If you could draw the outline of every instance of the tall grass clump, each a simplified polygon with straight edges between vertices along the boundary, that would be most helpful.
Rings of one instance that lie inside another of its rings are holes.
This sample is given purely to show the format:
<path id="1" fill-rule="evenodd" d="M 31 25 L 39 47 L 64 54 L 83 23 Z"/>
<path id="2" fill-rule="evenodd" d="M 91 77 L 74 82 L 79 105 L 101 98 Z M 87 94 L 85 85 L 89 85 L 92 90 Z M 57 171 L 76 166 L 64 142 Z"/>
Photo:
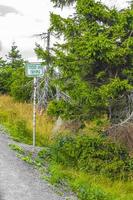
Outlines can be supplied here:
<path id="1" fill-rule="evenodd" d="M 8 131 L 15 140 L 26 143 L 31 144 L 32 142 L 32 104 L 22 103 L 17 102 L 13 100 L 10 96 L 0 96 L 0 124 L 4 125 L 8 130 Z M 41 115 L 40 116 L 38 112 L 37 115 L 37 133 L 36 137 L 37 141 L 37 145 L 48 145 L 51 141 L 51 134 L 53 127 L 53 120 L 46 115 L 45 113 Z"/>

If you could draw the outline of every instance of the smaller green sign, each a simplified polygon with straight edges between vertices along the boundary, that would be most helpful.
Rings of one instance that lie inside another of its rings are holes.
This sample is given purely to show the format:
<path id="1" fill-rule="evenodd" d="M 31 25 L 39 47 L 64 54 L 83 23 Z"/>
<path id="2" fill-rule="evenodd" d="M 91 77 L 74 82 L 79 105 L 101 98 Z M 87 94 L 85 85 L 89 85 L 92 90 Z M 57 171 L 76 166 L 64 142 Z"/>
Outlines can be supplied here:
<path id="1" fill-rule="evenodd" d="M 31 63 L 27 63 L 25 68 L 26 74 L 26 76 L 31 77 L 42 77 L 44 74 L 44 67 L 40 64 L 42 63 L 33 62 Z"/>

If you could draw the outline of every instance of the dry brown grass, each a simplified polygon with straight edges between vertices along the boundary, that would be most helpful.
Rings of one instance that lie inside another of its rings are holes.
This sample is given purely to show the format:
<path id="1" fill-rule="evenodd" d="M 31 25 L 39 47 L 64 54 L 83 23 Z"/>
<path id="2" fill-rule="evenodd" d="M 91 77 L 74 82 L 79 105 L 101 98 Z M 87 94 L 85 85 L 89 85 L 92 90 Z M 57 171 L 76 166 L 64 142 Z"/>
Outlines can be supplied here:
<path id="1" fill-rule="evenodd" d="M 3 124 L 8 123 L 13 123 L 16 121 L 21 120 L 19 121 L 24 120 L 26 123 L 27 127 L 31 132 L 31 136 L 32 134 L 32 106 L 31 104 L 15 102 L 10 96 L 0 96 L 0 117 L 2 120 L 2 115 L 4 120 L 3 123 Z M 39 115 L 39 113 L 37 113 L 37 139 L 38 137 L 40 141 L 45 140 L 47 140 L 46 143 L 49 142 L 50 142 L 51 138 L 52 131 L 54 123 L 52 119 L 45 114 Z M 2 123 L 1 120 L 0 123 Z M 45 143 L 45 141 L 44 142 L 41 143 Z"/>
<path id="2" fill-rule="evenodd" d="M 108 135 L 116 142 L 118 142 L 124 144 L 129 150 L 133 152 L 133 123 L 131 122 L 123 124 L 121 124 L 123 125 L 119 124 L 109 128 L 108 131 Z"/>

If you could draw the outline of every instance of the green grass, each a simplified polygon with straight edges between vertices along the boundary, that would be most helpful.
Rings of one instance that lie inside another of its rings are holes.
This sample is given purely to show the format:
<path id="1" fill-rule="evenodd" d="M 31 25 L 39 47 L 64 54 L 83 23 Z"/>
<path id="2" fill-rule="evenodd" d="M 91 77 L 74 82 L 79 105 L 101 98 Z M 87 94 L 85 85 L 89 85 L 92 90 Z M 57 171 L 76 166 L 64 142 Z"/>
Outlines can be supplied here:
<path id="1" fill-rule="evenodd" d="M 66 166 L 53 161 L 50 157 L 50 150 L 49 148 L 45 149 L 39 152 L 37 157 L 32 157 L 32 153 L 28 155 L 24 154 L 25 155 L 22 154 L 19 156 L 22 160 L 32 165 L 33 165 L 41 171 L 41 176 L 52 184 L 58 187 L 61 187 L 66 191 L 72 190 L 78 197 L 78 199 L 83 200 L 132 200 L 133 198 L 133 181 L 112 180 L 104 175 L 100 175 L 95 173 L 90 173 L 82 172 L 71 167 L 66 167 Z M 10 145 L 10 148 L 18 152 L 19 153 L 22 151 L 23 154 L 23 148 L 22 150 L 19 146 L 12 144 L 14 145 Z"/>
<path id="2" fill-rule="evenodd" d="M 128 159 L 130 160 L 128 153 L 122 148 L 118 144 L 117 149 L 114 144 L 110 144 L 110 141 L 104 141 L 104 138 L 101 139 L 97 138 L 97 133 L 95 138 L 88 139 L 84 136 L 83 141 L 78 135 L 77 140 L 73 140 L 70 135 L 64 137 L 62 133 L 62 139 L 58 138 L 54 143 L 51 139 L 52 135 L 53 121 L 44 114 L 40 116 L 38 112 L 37 117 L 37 145 L 45 145 L 50 146 L 39 152 L 38 157 L 34 158 L 30 155 L 25 154 L 24 150 L 20 147 L 15 144 L 9 144 L 9 147 L 17 152 L 19 157 L 24 161 L 28 163 L 33 165 L 39 169 L 44 173 L 42 176 L 53 184 L 58 185 L 62 187 L 66 187 L 71 188 L 72 191 L 76 193 L 76 194 L 80 200 L 133 200 L 133 174 L 128 170 L 126 171 L 127 167 L 131 168 L 131 172 L 133 167 L 133 162 L 128 163 Z M 12 100 L 9 96 L 0 96 L 0 124 L 2 124 L 9 130 L 11 137 L 17 141 L 32 144 L 32 105 L 28 104 L 17 103 Z M 93 128 L 91 123 L 88 128 L 91 136 L 92 137 L 96 129 L 95 126 Z M 123 176 L 123 168 L 124 170 L 124 176 L 130 177 L 130 181 L 125 179 L 121 180 L 119 179 Z M 115 178 L 115 174 L 119 174 L 122 175 Z M 113 179 L 109 178 L 108 174 L 112 176 L 113 173 Z M 111 169 L 111 173 L 107 172 Z M 109 166 L 108 162 L 111 164 Z M 45 175 L 44 170 L 46 173 Z"/>
<path id="3" fill-rule="evenodd" d="M 20 154 L 24 154 L 25 152 L 23 148 L 15 144 L 9 144 L 10 149 L 14 150 L 15 151 Z"/>
<path id="4" fill-rule="evenodd" d="M 105 200 L 103 199 L 112 200 L 132 200 L 133 198 L 133 181 L 128 182 L 120 181 L 121 180 L 115 181 L 111 181 L 110 179 L 103 176 L 98 175 L 89 173 L 85 173 L 78 171 L 76 171 L 70 168 L 65 168 L 67 167 L 58 164 L 52 163 L 49 169 L 50 173 L 50 182 L 53 184 L 58 185 L 56 184 L 61 184 L 65 181 L 77 195 L 80 200 Z"/>
<path id="5" fill-rule="evenodd" d="M 49 181 L 53 184 L 57 185 L 62 186 L 67 184 L 77 195 L 80 200 L 133 200 L 133 183 L 132 179 L 133 175 L 132 167 L 133 169 L 132 159 L 125 148 L 108 140 L 108 138 L 87 136 L 81 135 L 77 136 L 63 136 L 58 138 L 52 146 L 46 149 L 40 151 L 38 155 L 41 159 L 49 162 Z M 110 173 L 107 171 L 110 170 Z M 99 162 L 101 165 L 100 167 Z"/>

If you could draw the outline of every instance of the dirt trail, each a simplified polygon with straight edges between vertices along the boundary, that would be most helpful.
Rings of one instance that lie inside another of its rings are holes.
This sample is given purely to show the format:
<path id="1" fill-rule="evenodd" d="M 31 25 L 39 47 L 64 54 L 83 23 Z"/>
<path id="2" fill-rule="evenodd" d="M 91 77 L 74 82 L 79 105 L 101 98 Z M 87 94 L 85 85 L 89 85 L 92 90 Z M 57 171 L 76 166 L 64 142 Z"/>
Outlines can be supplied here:
<path id="1" fill-rule="evenodd" d="M 66 198 L 64 197 L 58 196 L 52 189 L 48 184 L 49 183 L 45 182 L 39 178 L 39 173 L 33 168 L 15 156 L 15 152 L 11 151 L 7 145 L 11 142 L 9 138 L 5 135 L 0 133 L 0 200 L 62 200 Z"/>

